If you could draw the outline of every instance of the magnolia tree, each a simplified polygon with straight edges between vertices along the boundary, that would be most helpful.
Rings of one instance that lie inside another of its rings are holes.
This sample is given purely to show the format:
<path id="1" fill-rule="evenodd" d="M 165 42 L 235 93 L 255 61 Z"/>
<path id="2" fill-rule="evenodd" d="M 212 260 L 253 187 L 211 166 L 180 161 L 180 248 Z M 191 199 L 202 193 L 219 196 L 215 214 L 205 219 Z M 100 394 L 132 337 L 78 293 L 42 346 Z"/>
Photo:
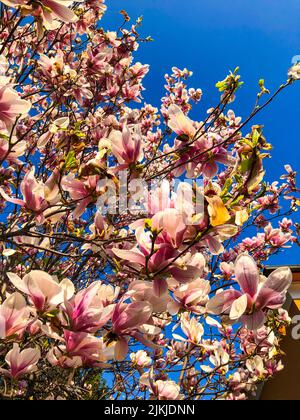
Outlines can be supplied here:
<path id="1" fill-rule="evenodd" d="M 133 55 L 141 42 L 151 41 L 139 36 L 140 18 L 132 25 L 126 12 L 122 11 L 122 23 L 116 32 L 105 31 L 99 23 L 106 9 L 103 0 L 89 0 L 75 3 L 67 0 L 2 0 L 0 28 L 0 171 L 1 187 L 0 250 L 1 254 L 0 327 L 0 396 L 5 399 L 155 399 L 159 400 L 208 399 L 243 400 L 255 393 L 258 383 L 265 381 L 283 368 L 280 343 L 290 319 L 283 306 L 292 277 L 289 268 L 279 268 L 266 279 L 262 269 L 269 257 L 294 244 L 299 244 L 299 226 L 289 218 L 299 205 L 294 171 L 287 165 L 280 182 L 266 183 L 264 163 L 272 148 L 263 135 L 262 126 L 249 124 L 276 96 L 300 78 L 300 65 L 296 64 L 289 71 L 287 81 L 273 94 L 259 81 L 257 100 L 245 121 L 232 111 L 236 92 L 242 84 L 237 69 L 216 85 L 220 93 L 220 102 L 194 121 L 187 117 L 193 105 L 201 100 L 202 90 L 187 87 L 191 72 L 173 67 L 171 75 L 166 75 L 165 93 L 160 110 L 142 101 L 143 80 L 150 67 L 134 61 Z M 109 381 L 109 388 L 101 386 L 101 377 Z"/>

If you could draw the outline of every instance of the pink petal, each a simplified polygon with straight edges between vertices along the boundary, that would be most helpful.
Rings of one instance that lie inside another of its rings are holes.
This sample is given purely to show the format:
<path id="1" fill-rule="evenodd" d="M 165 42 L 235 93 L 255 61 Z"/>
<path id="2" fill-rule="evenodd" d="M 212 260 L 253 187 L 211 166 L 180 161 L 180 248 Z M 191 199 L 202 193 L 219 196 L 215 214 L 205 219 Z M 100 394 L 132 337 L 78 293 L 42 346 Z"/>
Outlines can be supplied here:
<path id="1" fill-rule="evenodd" d="M 235 320 L 239 319 L 246 311 L 248 302 L 247 295 L 243 294 L 245 295 L 243 295 L 234 301 L 231 307 L 230 314 L 230 319 Z"/>
<path id="2" fill-rule="evenodd" d="M 169 118 L 168 126 L 177 134 L 180 135 L 185 134 L 192 138 L 196 132 L 191 120 L 187 117 L 185 115 L 180 108 L 176 105 L 171 105 L 168 110 Z"/>
<path id="3" fill-rule="evenodd" d="M 245 315 L 242 317 L 242 321 L 245 326 L 250 330 L 252 331 L 257 330 L 263 326 L 265 322 L 266 318 L 265 313 L 261 310 L 258 311 L 255 311 L 253 314 L 249 315 Z"/>
<path id="4" fill-rule="evenodd" d="M 169 272 L 175 279 L 176 280 L 181 283 L 185 283 L 193 281 L 202 276 L 203 271 L 196 267 L 189 265 L 187 265 L 185 269 L 182 269 L 178 267 L 170 267 Z"/>
<path id="5" fill-rule="evenodd" d="M 206 178 L 210 179 L 214 177 L 215 177 L 218 172 L 218 165 L 215 163 L 217 162 L 211 161 L 213 162 L 209 162 L 202 165 L 202 170 L 203 174 Z"/>
<path id="6" fill-rule="evenodd" d="M 64 22 L 68 23 L 69 22 L 74 22 L 78 19 L 75 13 L 70 9 L 61 3 L 61 0 L 56 1 L 54 0 L 43 0 L 43 4 L 51 9 L 56 16 Z"/>
<path id="7" fill-rule="evenodd" d="M 216 238 L 214 236 L 208 235 L 205 239 L 205 241 L 207 244 L 212 255 L 217 255 L 221 254 L 224 250 L 224 248 L 221 242 Z"/>
<path id="8" fill-rule="evenodd" d="M 113 248 L 112 250 L 114 254 L 118 257 L 123 260 L 129 261 L 130 262 L 139 264 L 143 266 L 145 265 L 145 258 L 143 254 L 138 250 L 137 249 L 129 250 L 124 250 L 116 248 Z"/>
<path id="9" fill-rule="evenodd" d="M 271 309 L 275 309 L 281 307 L 285 301 L 285 293 L 280 293 L 273 290 L 264 286 L 263 287 L 260 291 L 257 297 L 255 305 L 257 309 L 262 309 L 267 307 Z"/>
<path id="10" fill-rule="evenodd" d="M 293 279 L 292 273 L 289 267 L 283 267 L 277 269 L 270 274 L 264 286 L 278 292 L 283 292 L 287 290 L 291 284 Z"/>
<path id="11" fill-rule="evenodd" d="M 12 198 L 6 194 L 2 188 L 0 188 L 0 193 L 3 198 L 7 201 L 12 203 L 15 204 L 19 205 L 23 207 L 25 206 L 25 202 L 23 200 L 15 198 Z"/>
<path id="12" fill-rule="evenodd" d="M 237 258 L 235 265 L 235 271 L 236 279 L 240 286 L 243 292 L 249 294 L 252 298 L 256 295 L 259 281 L 259 274 L 256 263 L 255 263 L 254 259 L 248 255 L 244 254 Z"/>
<path id="13" fill-rule="evenodd" d="M 153 290 L 155 295 L 159 297 L 163 297 L 162 296 L 167 294 L 168 290 L 168 284 L 166 280 L 165 279 L 155 278 L 153 282 Z"/>
<path id="14" fill-rule="evenodd" d="M 230 289 L 225 291 L 224 291 L 217 294 L 208 302 L 206 306 L 207 312 L 217 315 L 224 313 L 229 310 L 234 301 L 240 297 L 241 297 L 241 293 L 238 291 L 234 289 Z"/>
<path id="15" fill-rule="evenodd" d="M 115 359 L 118 361 L 123 361 L 125 358 L 128 352 L 128 344 L 126 339 L 122 337 L 116 344 L 115 347 Z"/>

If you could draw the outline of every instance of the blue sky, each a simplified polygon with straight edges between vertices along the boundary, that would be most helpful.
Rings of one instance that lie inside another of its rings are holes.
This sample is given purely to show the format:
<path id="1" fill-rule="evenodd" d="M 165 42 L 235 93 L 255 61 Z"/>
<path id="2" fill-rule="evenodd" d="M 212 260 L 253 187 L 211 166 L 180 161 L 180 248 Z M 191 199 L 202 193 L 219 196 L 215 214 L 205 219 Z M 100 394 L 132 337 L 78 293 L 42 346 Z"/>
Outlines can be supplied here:
<path id="1" fill-rule="evenodd" d="M 124 8 L 133 19 L 143 14 L 144 20 L 141 31 L 144 36 L 152 35 L 154 42 L 149 44 L 142 44 L 136 55 L 136 59 L 151 66 L 151 72 L 146 76 L 144 97 L 147 102 L 159 106 L 161 97 L 164 92 L 164 74 L 174 66 L 181 68 L 187 67 L 195 73 L 191 81 L 192 86 L 203 88 L 203 99 L 191 116 L 196 119 L 202 120 L 206 110 L 217 102 L 218 94 L 214 86 L 217 81 L 223 79 L 230 69 L 240 66 L 240 72 L 245 83 L 232 107 L 239 116 L 246 117 L 255 100 L 257 83 L 260 78 L 265 78 L 266 87 L 273 90 L 286 80 L 287 69 L 291 66 L 292 57 L 300 54 L 300 0 L 290 0 L 283 2 L 279 0 L 211 0 L 207 1 L 201 0 L 107 0 L 108 11 L 102 22 L 107 29 L 116 29 L 121 21 L 119 11 Z M 259 115 L 255 121 L 265 126 L 265 134 L 274 147 L 272 160 L 268 161 L 267 167 L 269 180 L 277 179 L 283 172 L 283 164 L 290 163 L 294 169 L 299 170 L 300 164 L 299 142 L 300 138 L 300 81 L 283 93 L 271 106 L 268 110 Z M 277 264 L 287 263 L 292 264 L 300 263 L 299 248 L 295 247 L 271 262 Z M 300 221 L 299 213 L 296 218 Z"/>

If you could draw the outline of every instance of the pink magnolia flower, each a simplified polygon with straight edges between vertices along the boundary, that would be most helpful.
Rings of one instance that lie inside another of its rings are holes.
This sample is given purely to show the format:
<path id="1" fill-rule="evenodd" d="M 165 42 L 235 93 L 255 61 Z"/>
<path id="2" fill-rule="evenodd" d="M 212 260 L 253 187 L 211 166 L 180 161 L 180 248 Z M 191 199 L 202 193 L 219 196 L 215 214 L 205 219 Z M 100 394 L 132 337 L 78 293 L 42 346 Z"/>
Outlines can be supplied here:
<path id="1" fill-rule="evenodd" d="M 0 189 L 0 193 L 5 200 L 14 204 L 16 204 L 36 213 L 36 219 L 39 223 L 43 222 L 45 218 L 44 211 L 48 208 L 50 203 L 56 203 L 58 199 L 59 189 L 56 180 L 58 176 L 58 172 L 56 170 L 49 178 L 45 184 L 41 182 L 37 181 L 34 175 L 34 168 L 32 168 L 24 177 L 21 183 L 20 189 L 24 199 L 13 198 L 7 195 L 1 187 Z"/>
<path id="2" fill-rule="evenodd" d="M 235 160 L 227 151 L 224 147 L 217 145 L 222 143 L 222 137 L 218 134 L 210 132 L 204 136 L 199 128 L 199 136 L 196 128 L 196 124 L 189 119 L 177 105 L 170 105 L 168 112 L 169 117 L 168 126 L 179 136 L 175 141 L 174 150 L 180 149 L 184 147 L 185 141 L 192 140 L 192 144 L 188 151 L 182 154 L 177 162 L 178 167 L 173 172 L 175 176 L 179 176 L 183 174 L 186 169 L 188 178 L 198 177 L 201 172 L 206 178 L 211 179 L 218 173 L 218 163 L 219 163 L 229 166 L 234 165 Z M 171 150 L 167 145 L 165 152 L 170 152 Z"/>
<path id="3" fill-rule="evenodd" d="M 18 93 L 8 85 L 0 88 L 0 119 L 4 124 L 7 130 L 11 130 L 16 120 L 16 116 L 27 114 L 31 108 L 31 104 L 28 101 L 20 99 Z"/>
<path id="4" fill-rule="evenodd" d="M 181 328 L 184 334 L 187 336 L 188 342 L 198 345 L 202 340 L 202 338 L 204 334 L 204 328 L 201 323 L 199 323 L 197 319 L 194 317 L 190 318 L 189 314 L 188 313 L 184 313 L 181 318 Z M 173 334 L 174 338 L 180 341 L 186 341 L 186 338 L 183 337 L 177 334 Z"/>
<path id="5" fill-rule="evenodd" d="M 100 211 L 97 211 L 95 216 L 93 230 L 91 226 L 91 229 L 95 235 L 97 237 L 101 239 L 108 239 L 113 230 L 112 226 L 109 225 L 105 219 L 101 214 Z"/>
<path id="6" fill-rule="evenodd" d="M 182 309 L 184 309 L 197 314 L 204 313 L 206 304 L 210 298 L 208 296 L 210 292 L 210 282 L 203 279 L 197 279 L 189 283 L 180 285 L 173 293 L 174 300 L 168 304 L 168 311 L 173 315 L 178 313 Z"/>
<path id="7" fill-rule="evenodd" d="M 22 335 L 27 326 L 30 314 L 30 311 L 23 296 L 19 293 L 12 293 L 3 303 L 0 307 L 0 337 L 1 339 L 15 335 L 20 336 Z"/>
<path id="8" fill-rule="evenodd" d="M 125 167 L 131 164 L 140 162 L 143 158 L 142 134 L 138 125 L 134 130 L 130 130 L 127 126 L 124 126 L 122 132 L 114 130 L 111 133 L 109 137 L 112 147 L 112 151 L 114 155 L 117 159 L 120 164 Z"/>
<path id="9" fill-rule="evenodd" d="M 83 365 L 86 366 L 96 366 L 101 367 L 101 363 L 113 358 L 113 352 L 105 346 L 103 339 L 84 332 L 74 332 L 66 330 L 65 329 L 63 338 L 57 337 L 62 343 L 58 347 L 54 347 L 48 352 L 47 357 L 48 361 L 54 366 L 59 366 L 65 368 L 76 368 Z"/>
<path id="10" fill-rule="evenodd" d="M 221 368 L 220 369 L 223 374 L 229 371 L 230 354 L 224 349 L 220 343 L 218 343 L 216 348 L 215 348 L 213 353 L 214 354 L 209 357 L 209 362 L 214 366 L 212 367 L 208 365 L 201 365 L 201 369 L 205 372 L 208 373 L 213 371 L 217 368 Z"/>
<path id="11" fill-rule="evenodd" d="M 220 265 L 220 269 L 223 275 L 225 280 L 229 280 L 232 276 L 234 272 L 234 264 L 232 262 L 228 262 L 230 263 L 223 261 Z"/>
<path id="12" fill-rule="evenodd" d="M 108 322 L 112 315 L 114 305 L 104 306 L 106 302 L 103 302 L 100 294 L 102 285 L 101 282 L 93 282 L 88 288 L 84 289 L 78 293 L 69 301 L 66 300 L 64 304 L 63 309 L 70 323 L 70 328 L 74 331 L 91 332 L 95 332 Z"/>
<path id="13" fill-rule="evenodd" d="M 45 272 L 38 270 L 34 270 L 26 274 L 22 279 L 17 275 L 13 273 L 7 273 L 8 277 L 14 286 L 29 297 L 37 310 L 41 312 L 50 311 L 57 307 L 59 305 L 64 302 L 65 298 L 70 299 L 74 293 L 74 285 L 70 280 L 64 279 L 61 283 Z"/>
<path id="14" fill-rule="evenodd" d="M 73 4 L 73 0 L 43 0 L 40 2 L 33 2 L 31 10 L 27 5 L 31 3 L 26 0 L 2 0 L 3 3 L 11 7 L 26 6 L 28 10 L 32 12 L 32 15 L 37 16 L 41 16 L 44 25 L 46 29 L 53 29 L 57 28 L 57 24 L 56 24 L 54 19 L 67 23 L 76 22 L 78 19 L 76 15 L 69 7 Z"/>
<path id="15" fill-rule="evenodd" d="M 113 328 L 113 332 L 118 335 L 123 335 L 130 334 L 131 331 L 146 323 L 149 319 L 152 313 L 153 309 L 151 304 L 146 302 L 135 302 L 126 304 L 122 299 L 115 307 L 112 319 Z"/>
<path id="16" fill-rule="evenodd" d="M 57 366 L 63 368 L 71 369 L 75 369 L 82 366 L 82 361 L 81 357 L 77 356 L 69 356 L 66 354 L 66 350 L 65 346 L 62 346 L 58 347 L 54 347 L 50 349 L 46 356 L 49 363 L 53 366 Z"/>
<path id="17" fill-rule="evenodd" d="M 148 356 L 147 352 L 143 350 L 140 350 L 135 353 L 131 353 L 130 358 L 132 362 L 132 363 L 140 368 L 142 368 L 150 366 L 152 362 L 152 359 Z"/>
<path id="18" fill-rule="evenodd" d="M 153 369 L 152 367 L 148 372 L 144 373 L 140 378 L 140 384 L 149 388 L 150 392 L 150 400 L 179 400 L 183 399 L 183 395 L 180 392 L 180 386 L 176 382 L 169 380 L 163 380 L 161 379 L 155 380 Z"/>
<path id="19" fill-rule="evenodd" d="M 202 272 L 197 266 L 190 264 L 183 266 L 176 264 L 176 258 L 179 254 L 178 249 L 182 244 L 187 228 L 183 221 L 183 216 L 177 209 L 167 209 L 162 212 L 157 213 L 151 220 L 150 224 L 152 232 L 143 228 L 144 221 L 139 221 L 135 224 L 136 230 L 136 237 L 138 246 L 128 250 L 116 248 L 112 249 L 113 253 L 118 257 L 130 263 L 129 266 L 144 267 L 151 273 L 165 272 L 173 277 L 180 282 L 189 282 L 200 276 Z M 167 292 L 167 283 L 160 275 L 154 278 L 154 287 L 155 291 L 158 296 Z M 155 244 L 153 249 L 153 232 L 156 232 Z"/>
<path id="20" fill-rule="evenodd" d="M 128 290 L 130 292 L 130 296 L 132 301 L 138 301 L 149 302 L 153 308 L 153 312 L 160 313 L 166 311 L 169 300 L 169 294 L 164 294 L 161 296 L 157 296 L 154 292 L 152 284 L 148 282 L 140 280 L 137 280 L 130 283 Z"/>
<path id="21" fill-rule="evenodd" d="M 37 364 L 41 356 L 41 353 L 39 349 L 35 349 L 31 348 L 20 351 L 20 346 L 15 342 L 12 350 L 7 353 L 5 360 L 9 367 L 9 369 L 4 369 L 0 368 L 0 373 L 16 380 L 25 375 L 29 373 L 35 372 L 37 369 Z"/>
<path id="22" fill-rule="evenodd" d="M 147 323 L 152 314 L 153 310 L 152 305 L 149 303 L 140 301 L 126 304 L 123 298 L 115 307 L 112 319 L 112 332 L 113 336 L 117 336 L 117 341 L 115 345 L 115 359 L 120 361 L 123 360 L 128 352 L 128 342 L 126 336 L 131 335 L 138 339 L 141 339 L 141 335 L 137 333 L 137 329 Z"/>
<path id="23" fill-rule="evenodd" d="M 150 399 L 153 400 L 153 399 L 158 400 L 180 400 L 184 397 L 183 396 L 180 392 L 180 386 L 173 381 L 167 380 L 165 381 L 160 379 L 156 381 L 150 381 L 150 391 L 152 395 L 151 395 Z"/>
<path id="24" fill-rule="evenodd" d="M 11 151 L 9 148 L 9 144 L 7 140 L 7 139 L 2 138 L 4 139 L 0 139 L 0 159 L 2 160 L 6 159 L 9 162 L 16 163 L 14 164 L 22 165 L 22 163 L 18 158 L 24 154 L 27 148 L 27 142 L 25 141 L 19 141 L 15 143 L 17 144 L 12 145 Z"/>
<path id="25" fill-rule="evenodd" d="M 160 233 L 158 238 L 161 243 L 167 244 L 175 248 L 179 248 L 182 244 L 182 243 L 187 227 L 184 222 L 182 214 L 178 210 L 174 209 L 167 209 L 153 216 L 151 223 L 152 228 L 161 233 Z"/>
<path id="26" fill-rule="evenodd" d="M 286 233 L 290 233 L 291 231 L 290 229 L 293 225 L 293 221 L 291 219 L 283 218 L 281 222 L 279 222 L 279 225 L 281 230 Z"/>
<path id="27" fill-rule="evenodd" d="M 204 149 L 208 150 L 212 149 L 211 157 L 202 164 L 201 169 L 204 176 L 209 179 L 214 178 L 218 173 L 218 168 L 219 170 L 218 163 L 220 163 L 229 166 L 233 166 L 235 159 L 229 155 L 226 149 L 222 147 L 217 147 L 213 148 L 213 142 L 207 142 Z"/>
<path id="28" fill-rule="evenodd" d="M 256 330 L 263 326 L 266 320 L 265 309 L 277 309 L 281 307 L 285 301 L 287 291 L 292 281 L 292 275 L 291 270 L 287 267 L 280 268 L 272 272 L 268 278 L 260 278 L 259 272 L 255 261 L 248 254 L 243 254 L 237 258 L 235 265 L 235 273 L 236 279 L 242 291 L 231 289 L 219 293 L 208 302 L 207 309 L 210 313 L 216 314 L 229 313 L 231 320 L 240 320 L 251 330 Z"/>
<path id="29" fill-rule="evenodd" d="M 92 335 L 87 333 L 81 332 L 73 332 L 65 330 L 64 335 L 65 344 L 66 348 L 66 353 L 72 357 L 77 356 L 81 357 L 83 361 L 95 360 L 101 361 L 101 353 L 103 346 L 103 340 Z"/>
<path id="30" fill-rule="evenodd" d="M 196 133 L 196 130 L 194 126 L 192 121 L 183 113 L 179 106 L 173 104 L 169 107 L 168 112 L 169 119 L 168 124 L 169 128 L 170 128 L 179 136 L 187 136 L 188 139 L 192 139 Z"/>
<path id="31" fill-rule="evenodd" d="M 76 204 L 76 208 L 73 213 L 73 216 L 76 218 L 80 217 L 84 212 L 89 204 L 94 201 L 94 194 L 96 190 L 98 179 L 98 177 L 94 176 L 90 176 L 84 181 L 77 179 L 75 179 L 73 175 L 68 175 L 62 179 L 61 185 L 63 189 L 69 193 L 71 198 Z"/>
<path id="32" fill-rule="evenodd" d="M 287 233 L 284 232 L 279 229 L 273 229 L 272 225 L 268 224 L 265 228 L 264 230 L 265 234 L 265 240 L 270 243 L 273 247 L 283 247 L 286 243 L 290 241 L 291 237 L 291 232 L 287 232 Z"/>

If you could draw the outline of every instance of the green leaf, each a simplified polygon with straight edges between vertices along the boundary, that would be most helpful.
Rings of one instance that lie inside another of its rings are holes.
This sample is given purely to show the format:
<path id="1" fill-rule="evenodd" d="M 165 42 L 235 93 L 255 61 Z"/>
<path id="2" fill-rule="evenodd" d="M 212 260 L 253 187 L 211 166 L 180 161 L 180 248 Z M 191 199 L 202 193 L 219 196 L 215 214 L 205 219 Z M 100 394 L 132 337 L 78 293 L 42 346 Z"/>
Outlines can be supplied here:
<path id="1" fill-rule="evenodd" d="M 253 163 L 253 157 L 245 159 L 241 162 L 241 164 L 240 169 L 241 167 L 241 173 L 243 173 L 243 174 L 249 171 L 250 170 Z"/>
<path id="2" fill-rule="evenodd" d="M 230 188 L 233 183 L 233 179 L 232 178 L 228 178 L 225 183 L 222 191 L 222 196 L 225 196 L 228 192 Z"/>
<path id="3" fill-rule="evenodd" d="M 66 157 L 65 162 L 65 169 L 67 170 L 71 170 L 77 167 L 77 161 L 75 156 L 75 152 L 74 151 L 70 151 Z"/>
<path id="4" fill-rule="evenodd" d="M 252 134 L 253 143 L 254 147 L 256 147 L 260 138 L 261 135 L 260 132 L 256 129 L 255 128 Z"/>

